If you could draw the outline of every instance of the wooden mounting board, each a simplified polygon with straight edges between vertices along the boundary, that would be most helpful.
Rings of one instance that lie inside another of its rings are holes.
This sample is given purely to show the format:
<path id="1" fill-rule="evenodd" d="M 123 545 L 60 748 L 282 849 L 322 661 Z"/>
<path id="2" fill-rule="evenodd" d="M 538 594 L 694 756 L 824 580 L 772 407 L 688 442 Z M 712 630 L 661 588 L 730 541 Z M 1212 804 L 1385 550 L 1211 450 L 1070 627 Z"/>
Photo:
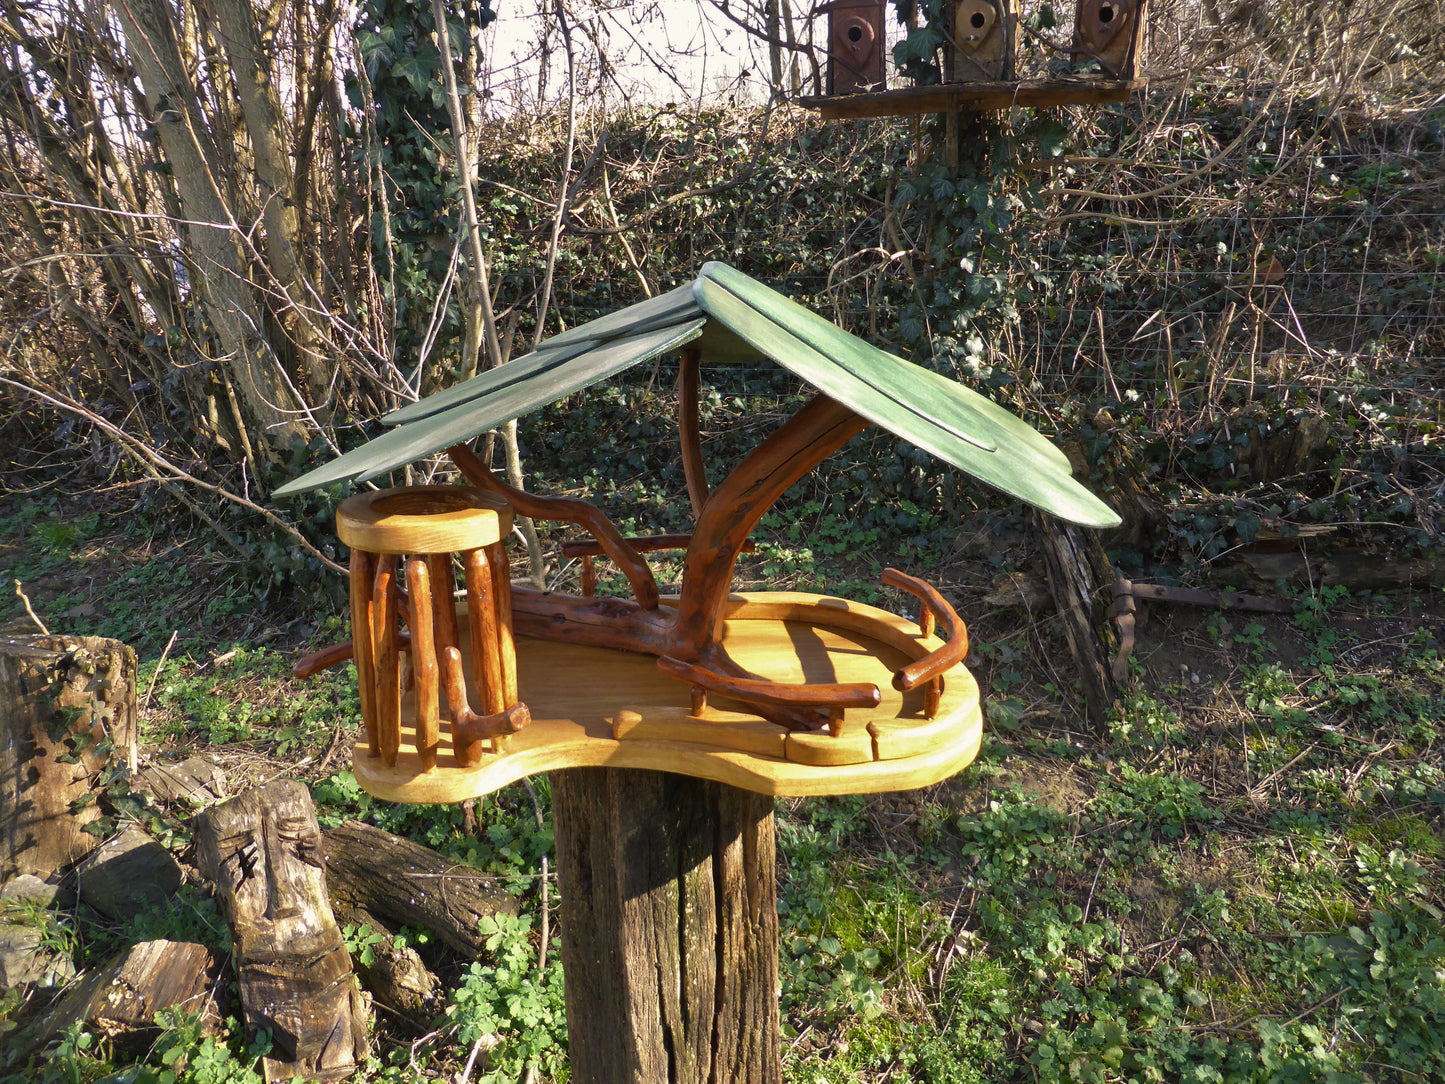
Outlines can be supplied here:
<path id="1" fill-rule="evenodd" d="M 936 642 L 922 640 L 913 622 L 858 603 L 794 593 L 768 593 L 732 597 L 724 643 L 733 660 L 755 673 L 782 682 L 876 682 L 883 697 L 878 708 L 848 710 L 840 738 L 823 733 L 792 734 L 747 712 L 741 705 L 716 698 L 701 716 L 690 715 L 690 687 L 659 672 L 652 656 L 518 637 L 517 647 L 520 694 L 532 713 L 532 724 L 507 739 L 503 753 L 485 753 L 478 766 L 457 768 L 444 722 L 436 770 L 424 773 L 415 749 L 410 695 L 402 708 L 402 751 L 395 768 L 369 756 L 363 736 L 354 749 L 353 771 L 364 790 L 382 799 L 410 803 L 448 803 L 484 795 L 528 775 L 559 768 L 597 766 L 647 768 L 696 776 L 769 795 L 816 795 L 882 792 L 927 786 L 952 775 L 973 761 L 981 743 L 982 723 L 977 683 L 962 665 L 947 674 L 938 712 L 933 720 L 922 718 L 923 690 L 899 694 L 891 686 L 892 671 L 932 650 Z"/>
<path id="2" fill-rule="evenodd" d="M 951 83 L 847 95 L 801 98 L 797 103 L 803 107 L 818 110 L 824 120 L 857 119 L 947 112 L 951 105 L 963 110 L 992 111 L 1015 107 L 1044 107 L 1071 104 L 1101 104 L 1128 100 L 1133 93 L 1147 85 L 1145 80 L 1112 80 L 1082 77 L 1012 82 Z"/>

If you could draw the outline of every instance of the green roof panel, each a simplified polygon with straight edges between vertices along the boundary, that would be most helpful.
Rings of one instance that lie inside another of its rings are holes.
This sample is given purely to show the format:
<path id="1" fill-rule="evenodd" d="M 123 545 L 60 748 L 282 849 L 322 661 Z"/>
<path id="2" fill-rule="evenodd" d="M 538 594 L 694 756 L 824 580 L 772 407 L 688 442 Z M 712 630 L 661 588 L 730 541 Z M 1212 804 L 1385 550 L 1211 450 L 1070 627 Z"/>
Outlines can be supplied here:
<path id="1" fill-rule="evenodd" d="M 990 400 L 941 375 L 886 353 L 725 264 L 709 261 L 692 283 L 556 335 L 530 354 L 394 412 L 382 419 L 396 428 L 275 491 L 280 497 L 339 482 L 366 480 L 452 446 L 624 370 L 694 341 L 711 363 L 767 357 L 875 423 L 954 466 L 1026 502 L 1077 523 L 1101 528 L 1118 524 L 1117 515 L 1072 478 L 1068 459 L 1041 434 Z"/>
<path id="2" fill-rule="evenodd" d="M 365 481 L 462 442 L 652 358 L 670 352 L 698 337 L 706 321 L 699 317 L 682 323 L 620 338 L 560 362 L 524 382 L 512 382 L 497 391 L 397 427 L 274 491 L 277 497 L 287 496 L 340 482 Z"/>
<path id="3" fill-rule="evenodd" d="M 703 310 L 728 326 L 756 348 L 823 392 L 888 430 L 975 477 L 1037 507 L 1083 525 L 1102 527 L 1118 525 L 1117 514 L 1072 478 L 1066 457 L 1040 434 L 987 399 L 942 376 L 879 351 L 723 264 L 708 264 L 693 287 Z M 821 327 L 839 331 L 839 335 L 821 334 Z"/>
<path id="4" fill-rule="evenodd" d="M 555 347 L 588 340 L 604 340 L 625 334 L 634 335 L 660 327 L 680 323 L 701 314 L 688 283 L 672 290 L 582 324 L 551 337 L 538 346 Z"/>
<path id="5" fill-rule="evenodd" d="M 540 376 L 562 364 L 599 345 L 598 340 L 575 340 L 559 345 L 549 340 L 541 348 L 391 412 L 380 419 L 386 425 L 400 425 L 433 415 L 461 404 L 478 399 L 509 387 L 518 382 Z"/>

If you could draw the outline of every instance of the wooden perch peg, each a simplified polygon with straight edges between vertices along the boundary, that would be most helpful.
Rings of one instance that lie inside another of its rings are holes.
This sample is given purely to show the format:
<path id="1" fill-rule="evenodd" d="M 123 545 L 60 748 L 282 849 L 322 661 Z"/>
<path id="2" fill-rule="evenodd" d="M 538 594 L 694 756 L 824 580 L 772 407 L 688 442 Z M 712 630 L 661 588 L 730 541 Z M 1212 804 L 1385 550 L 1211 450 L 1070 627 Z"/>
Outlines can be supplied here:
<path id="1" fill-rule="evenodd" d="M 530 722 L 530 712 L 526 705 L 520 702 L 491 714 L 479 715 L 472 711 L 466 699 L 464 670 L 460 650 L 450 646 L 444 652 L 445 676 L 444 685 L 452 718 L 452 725 L 457 758 L 465 767 L 477 763 L 481 751 L 477 748 L 482 740 L 491 739 L 492 752 L 501 752 L 506 735 L 518 732 Z"/>

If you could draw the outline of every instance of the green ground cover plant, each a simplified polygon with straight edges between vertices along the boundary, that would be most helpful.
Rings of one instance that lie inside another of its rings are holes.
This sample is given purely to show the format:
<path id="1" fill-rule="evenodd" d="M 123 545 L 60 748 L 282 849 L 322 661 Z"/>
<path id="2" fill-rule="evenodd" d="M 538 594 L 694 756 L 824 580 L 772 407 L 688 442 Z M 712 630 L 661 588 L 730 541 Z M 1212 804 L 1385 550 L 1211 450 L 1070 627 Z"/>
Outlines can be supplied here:
<path id="1" fill-rule="evenodd" d="M 564 238 L 552 321 L 576 323 L 682 281 L 703 258 L 723 258 L 875 340 L 983 389 L 1053 435 L 1127 521 L 1104 545 L 1126 576 L 1291 599 L 1293 615 L 1156 607 L 1141 623 L 1123 694 L 1104 732 L 1085 727 L 1063 636 L 1046 605 L 998 600 L 995 578 L 1041 576 L 1023 512 L 966 485 L 891 438 L 866 433 L 792 490 L 762 524 L 738 583 L 827 591 L 901 610 L 911 603 L 876 583 L 890 563 L 937 582 L 969 622 L 989 730 L 978 762 L 954 779 L 916 793 L 779 802 L 781 1017 L 789 1082 L 1407 1082 L 1445 1079 L 1445 606 L 1440 571 L 1441 359 L 1445 357 L 1444 113 L 1403 75 L 1361 95 L 1279 64 L 1268 72 L 1214 71 L 1107 110 L 1058 112 L 996 135 L 1006 169 L 973 162 L 957 176 L 922 154 L 907 123 L 822 124 L 784 111 L 636 109 L 612 119 L 607 160 L 653 162 L 649 184 L 613 170 L 614 214 Z M 418 931 L 395 931 L 447 980 L 445 1007 L 426 1037 L 379 1034 L 363 1082 L 455 1080 L 483 1034 L 500 1038 L 470 1080 L 567 1079 L 547 787 L 510 788 L 468 808 L 379 803 L 361 790 L 346 761 L 359 706 L 348 667 L 302 683 L 289 677 L 296 653 L 346 638 L 339 589 L 314 556 L 233 509 L 177 504 L 132 466 L 94 454 L 91 432 L 52 413 L 7 402 L 0 417 L 0 624 L 10 633 L 35 631 L 25 603 L 54 631 L 113 636 L 137 648 L 148 756 L 212 755 L 238 788 L 283 769 L 309 781 L 323 827 L 360 818 L 496 875 L 520 903 L 520 916 L 489 928 L 490 957 L 458 961 Z M 677 366 L 666 359 L 521 422 L 530 486 L 592 499 L 639 533 L 687 528 L 687 504 L 669 416 Z M 48 1081 L 255 1081 L 266 1042 L 171 1014 L 147 1051 L 121 1055 L 103 1035 L 72 1027 L 16 1078 Z M 522 120 L 499 126 L 485 229 L 508 242 L 494 270 L 507 290 L 533 289 L 544 216 L 500 186 L 533 190 L 558 156 L 555 126 L 516 139 Z M 710 456 L 729 463 L 796 408 L 801 388 L 773 367 L 709 370 L 702 425 Z M 213 900 L 189 885 L 171 908 L 105 927 L 60 910 L 25 917 L 83 969 L 143 937 L 225 942 Z M 192 804 L 158 802 L 114 772 L 96 781 L 102 831 L 138 824 L 185 859 Z M 287 511 L 334 560 L 331 492 Z M 52 993 L 32 989 L 0 997 L 0 1036 L 32 1020 Z M 85 394 L 124 414 L 103 379 L 80 372 Z M 376 948 L 377 930 L 346 931 L 358 959 Z M 552 563 L 548 583 L 575 588 L 577 568 Z M 659 581 L 674 582 L 680 566 L 659 558 Z M 603 562 L 600 590 L 625 589 Z"/>
<path id="2" fill-rule="evenodd" d="M 915 794 L 780 802 L 782 1011 L 789 1081 L 1430 1080 L 1445 1072 L 1445 941 L 1441 935 L 1444 684 L 1439 590 L 1379 594 L 1330 589 L 1298 596 L 1297 613 L 1248 621 L 1206 612 L 1162 612 L 1141 633 L 1131 691 L 1105 736 L 1080 728 L 1052 626 L 1005 608 L 975 620 L 976 672 L 1008 711 L 990 712 L 991 732 L 978 763 L 954 780 Z M 156 749 L 209 750 L 244 774 L 282 761 L 310 780 L 324 826 L 357 816 L 499 875 L 523 903 L 522 917 L 493 929 L 494 961 L 454 963 L 448 1005 L 435 1040 L 420 1050 L 381 1039 L 368 1079 L 424 1080 L 454 1070 L 477 1034 L 505 1037 L 476 1079 L 566 1078 L 560 968 L 554 943 L 539 980 L 537 926 L 544 897 L 555 919 L 555 882 L 537 877 L 551 845 L 546 787 L 511 789 L 467 809 L 383 804 L 362 793 L 342 760 L 320 765 L 337 731 L 355 726 L 354 684 L 343 669 L 320 686 L 292 683 L 281 646 L 246 647 L 237 633 L 279 618 L 242 609 L 210 616 L 215 640 L 178 642 L 162 664 L 160 629 L 150 631 L 141 684 L 148 689 L 147 737 Z M 783 521 L 764 559 L 824 587 L 854 580 L 874 549 L 911 545 L 965 602 L 996 564 L 868 526 L 847 555 L 800 545 Z M 58 941 L 85 967 L 132 940 L 165 935 L 223 945 L 226 934 L 205 894 L 189 889 L 174 908 L 104 931 L 52 915 Z M 181 1018 L 170 1020 L 134 1079 L 251 1080 L 257 1052 L 237 1031 L 199 1040 Z M 140 823 L 185 855 L 189 808 L 159 806 L 120 789 L 100 795 L 112 824 Z M 53 1050 L 45 1079 L 94 1081 L 118 1067 L 103 1038 L 75 1030 Z M 127 533 L 105 536 L 91 526 L 86 541 L 122 574 L 145 570 L 145 557 L 126 557 Z M 1024 536 L 979 523 L 1011 565 L 1018 563 Z M 170 578 L 177 606 L 190 596 L 196 576 Z M 339 626 L 307 619 L 305 636 L 336 636 Z M 817 500 L 800 504 L 826 529 L 831 522 Z M 7 541 L 32 528 L 7 519 Z M 373 938 L 352 930 L 357 955 Z"/>

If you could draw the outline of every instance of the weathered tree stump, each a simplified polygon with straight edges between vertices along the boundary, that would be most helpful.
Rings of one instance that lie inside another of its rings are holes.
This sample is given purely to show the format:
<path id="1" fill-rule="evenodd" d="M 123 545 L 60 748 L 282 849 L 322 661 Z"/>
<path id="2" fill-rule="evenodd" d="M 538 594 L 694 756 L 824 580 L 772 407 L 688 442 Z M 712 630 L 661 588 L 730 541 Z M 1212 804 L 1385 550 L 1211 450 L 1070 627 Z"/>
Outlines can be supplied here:
<path id="1" fill-rule="evenodd" d="M 561 932 L 572 1079 L 579 1084 L 706 1084 L 773 1084 L 781 1080 L 777 979 L 776 857 L 772 798 L 717 783 L 669 773 L 625 769 L 579 768 L 551 773 L 558 869 L 562 898 Z"/>
<path id="2" fill-rule="evenodd" d="M 389 922 L 429 930 L 451 949 L 473 958 L 485 954 L 485 937 L 477 931 L 480 917 L 518 914 L 518 902 L 479 869 L 446 859 L 424 846 L 360 822 L 347 822 L 324 834 L 328 888 L 337 901 L 369 912 Z"/>
<path id="3" fill-rule="evenodd" d="M 1059 520 L 1042 512 L 1033 512 L 1034 534 L 1045 558 L 1050 592 L 1054 599 L 1066 639 L 1083 684 L 1087 719 L 1097 731 L 1106 731 L 1118 696 L 1118 684 L 1110 667 L 1117 636 L 1111 623 L 1114 602 L 1112 588 L 1116 576 L 1096 533 Z"/>
<path id="4" fill-rule="evenodd" d="M 111 752 L 133 762 L 136 738 L 136 658 L 130 647 L 104 638 L 46 636 L 0 642 L 0 881 L 26 872 L 45 878 L 83 858 L 101 841 L 83 829 L 101 815 L 93 804 L 77 809 L 77 804 L 90 793 L 91 780 L 106 764 Z"/>
<path id="5" fill-rule="evenodd" d="M 365 1057 L 369 1015 L 352 973 L 350 957 L 332 911 L 326 889 L 320 832 L 309 790 L 297 780 L 278 780 L 211 808 L 196 817 L 197 864 L 215 883 L 217 897 L 232 928 L 233 956 L 246 1023 L 250 1031 L 270 1030 L 274 1043 L 273 1056 L 262 1060 L 267 1080 L 284 1080 L 296 1075 L 334 1079 L 350 1074 Z"/>

